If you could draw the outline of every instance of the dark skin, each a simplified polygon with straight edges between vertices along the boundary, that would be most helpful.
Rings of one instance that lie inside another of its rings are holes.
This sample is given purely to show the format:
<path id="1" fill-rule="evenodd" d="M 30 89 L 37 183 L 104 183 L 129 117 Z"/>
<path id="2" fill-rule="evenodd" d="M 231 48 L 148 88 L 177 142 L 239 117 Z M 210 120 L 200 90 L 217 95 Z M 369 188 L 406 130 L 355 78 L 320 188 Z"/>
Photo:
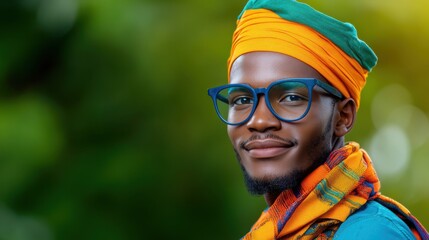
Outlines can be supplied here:
<path id="1" fill-rule="evenodd" d="M 313 91 L 313 101 L 310 111 L 304 119 L 291 123 L 281 121 L 274 116 L 266 106 L 264 98 L 260 97 L 257 108 L 253 116 L 247 123 L 237 126 L 228 126 L 228 134 L 244 170 L 252 179 L 268 181 L 278 178 L 292 176 L 294 172 L 301 172 L 305 173 L 312 170 L 315 161 L 320 161 L 320 156 L 342 147 L 344 143 L 344 136 L 352 129 L 356 114 L 356 105 L 353 99 L 349 98 L 333 103 L 333 99 L 322 89 L 316 86 Z M 266 87 L 273 81 L 286 78 L 315 78 L 326 82 L 323 76 L 310 66 L 292 57 L 283 54 L 271 52 L 251 52 L 237 58 L 231 68 L 230 83 L 246 83 L 255 88 Z M 272 191 L 263 193 L 267 204 L 271 206 L 281 191 Z"/>

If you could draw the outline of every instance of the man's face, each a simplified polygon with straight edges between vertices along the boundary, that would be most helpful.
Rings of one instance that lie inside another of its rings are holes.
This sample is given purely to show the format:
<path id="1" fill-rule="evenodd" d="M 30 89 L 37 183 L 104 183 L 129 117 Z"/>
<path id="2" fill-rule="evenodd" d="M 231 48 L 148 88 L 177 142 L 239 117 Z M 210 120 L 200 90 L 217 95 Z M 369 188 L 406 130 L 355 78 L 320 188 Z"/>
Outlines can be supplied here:
<path id="1" fill-rule="evenodd" d="M 262 194 L 272 191 L 281 191 L 288 188 L 296 187 L 305 176 L 316 167 L 326 160 L 332 148 L 334 134 L 333 130 L 332 115 L 334 110 L 333 99 L 324 94 L 323 90 L 316 86 L 313 91 L 313 98 L 311 108 L 306 117 L 298 121 L 291 123 L 282 122 L 275 117 L 267 107 L 263 97 L 259 97 L 259 102 L 255 112 L 251 119 L 242 125 L 236 126 L 228 125 L 228 134 L 235 150 L 239 161 L 244 171 L 248 186 L 250 191 L 257 194 Z M 323 81 L 324 79 L 315 69 L 296 59 L 283 54 L 268 52 L 252 52 L 240 56 L 234 63 L 231 69 L 230 83 L 244 83 L 256 88 L 266 87 L 273 81 L 286 78 L 315 78 Z"/>

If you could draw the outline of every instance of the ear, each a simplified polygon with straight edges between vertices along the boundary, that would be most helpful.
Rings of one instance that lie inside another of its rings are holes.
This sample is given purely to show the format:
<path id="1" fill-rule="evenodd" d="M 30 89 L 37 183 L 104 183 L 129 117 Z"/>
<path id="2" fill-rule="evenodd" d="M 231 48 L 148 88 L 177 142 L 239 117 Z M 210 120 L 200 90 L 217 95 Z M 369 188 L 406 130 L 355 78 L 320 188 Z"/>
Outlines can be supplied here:
<path id="1" fill-rule="evenodd" d="M 341 101 L 337 102 L 337 117 L 335 125 L 335 129 L 334 134 L 338 137 L 342 137 L 352 130 L 350 129 L 352 129 L 356 116 L 356 105 L 355 101 L 351 98 L 348 98 Z"/>

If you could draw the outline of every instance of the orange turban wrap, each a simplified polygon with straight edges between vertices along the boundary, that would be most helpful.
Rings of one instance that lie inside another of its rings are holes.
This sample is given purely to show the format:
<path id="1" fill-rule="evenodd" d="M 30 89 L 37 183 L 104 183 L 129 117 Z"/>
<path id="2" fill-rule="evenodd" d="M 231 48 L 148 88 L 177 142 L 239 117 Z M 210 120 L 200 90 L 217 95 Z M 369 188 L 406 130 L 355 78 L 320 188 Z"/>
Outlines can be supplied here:
<path id="1" fill-rule="evenodd" d="M 233 63 L 241 55 L 249 52 L 266 51 L 281 53 L 291 56 L 309 65 L 323 75 L 330 84 L 336 88 L 347 98 L 353 98 L 359 108 L 361 90 L 365 84 L 368 73 L 378 60 L 371 49 L 362 41 L 357 38 L 355 28 L 350 24 L 340 22 L 311 8 L 307 5 L 293 1 L 281 0 L 283 1 L 252 1 L 260 4 L 269 3 L 264 6 L 258 6 L 249 2 L 237 22 L 237 27 L 234 33 L 232 47 L 228 63 L 228 78 Z M 268 4 L 273 2 L 277 4 L 271 10 Z M 308 24 L 299 23 L 300 19 L 304 22 Z"/>

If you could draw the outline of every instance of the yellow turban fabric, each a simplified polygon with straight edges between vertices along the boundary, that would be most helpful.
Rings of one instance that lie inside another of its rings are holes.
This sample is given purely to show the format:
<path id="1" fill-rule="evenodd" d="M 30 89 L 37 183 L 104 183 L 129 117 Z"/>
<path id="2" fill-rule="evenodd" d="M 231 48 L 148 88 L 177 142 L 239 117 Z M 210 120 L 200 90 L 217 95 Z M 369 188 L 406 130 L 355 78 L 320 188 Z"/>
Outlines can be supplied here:
<path id="1" fill-rule="evenodd" d="M 325 77 L 328 82 L 337 89 L 347 98 L 353 98 L 359 108 L 361 90 L 365 84 L 368 72 L 376 63 L 376 56 L 368 46 L 357 38 L 354 27 L 349 24 L 340 22 L 311 8 L 307 5 L 303 5 L 305 9 L 299 12 L 295 7 L 299 2 L 282 0 L 280 5 L 275 6 L 284 12 L 279 13 L 274 10 L 247 5 L 237 21 L 237 27 L 234 33 L 231 51 L 228 61 L 228 78 L 233 63 L 238 57 L 246 53 L 258 51 L 268 51 L 286 54 L 302 61 L 312 67 Z M 297 19 L 301 18 L 315 26 L 311 26 L 286 19 L 288 14 L 285 10 L 293 13 Z M 335 29 L 335 24 L 340 24 L 341 27 L 346 27 L 347 32 L 342 28 Z M 316 19 L 309 19 L 314 12 L 318 14 Z M 314 29 L 322 29 L 324 34 Z M 259 3 L 269 2 L 271 1 L 259 1 Z M 311 13 L 310 16 L 305 16 L 306 13 Z M 331 20 L 334 24 L 329 26 Z M 335 44 L 331 39 L 336 40 Z M 290 2 L 290 7 L 286 4 Z M 303 7 L 299 4 L 298 8 Z"/>

